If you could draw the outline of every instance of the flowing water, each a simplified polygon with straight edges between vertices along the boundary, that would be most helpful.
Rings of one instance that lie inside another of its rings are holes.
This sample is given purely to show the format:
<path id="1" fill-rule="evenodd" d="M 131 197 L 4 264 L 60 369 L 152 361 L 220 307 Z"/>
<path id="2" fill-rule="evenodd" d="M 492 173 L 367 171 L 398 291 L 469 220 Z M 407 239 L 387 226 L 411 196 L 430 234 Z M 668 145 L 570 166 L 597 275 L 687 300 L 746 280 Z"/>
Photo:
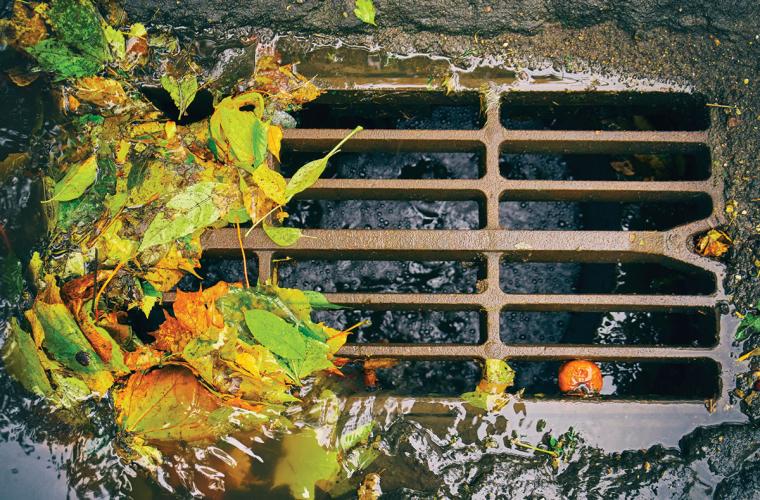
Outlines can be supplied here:
<path id="1" fill-rule="evenodd" d="M 482 377 L 480 365 L 467 361 L 408 361 L 378 370 L 378 387 L 367 389 L 360 366 L 346 365 L 344 379 L 327 382 L 337 395 L 338 419 L 316 418 L 307 403 L 293 407 L 286 414 L 296 427 L 313 426 L 337 437 L 373 420 L 378 457 L 371 465 L 332 488 L 332 496 L 351 498 L 365 474 L 376 471 L 389 498 L 566 496 L 578 493 L 581 483 L 601 493 L 656 496 L 672 489 L 697 496 L 709 493 L 720 478 L 677 450 L 680 438 L 697 426 L 741 418 L 736 411 L 722 409 L 714 416 L 698 404 L 680 408 L 674 415 L 668 404 L 635 404 L 635 398 L 705 400 L 726 389 L 716 386 L 718 367 L 713 363 L 602 363 L 608 404 L 561 401 L 556 386 L 557 362 L 515 362 L 517 388 L 525 389 L 526 401 L 513 401 L 500 411 L 488 415 L 465 406 L 457 396 L 472 389 Z M 274 486 L 274 471 L 283 454 L 282 433 L 263 426 L 254 432 L 236 434 L 207 445 L 176 443 L 165 451 L 165 462 L 152 472 L 117 455 L 118 431 L 110 399 L 89 402 L 73 414 L 52 411 L 46 403 L 32 398 L 0 371 L 0 483 L 5 498 L 222 496 L 288 498 L 287 488 Z M 503 311 L 501 335 L 504 342 L 640 345 L 711 346 L 717 342 L 718 322 L 712 310 L 670 314 L 627 311 L 588 313 Z M 353 261 L 297 259 L 280 264 L 280 284 L 328 292 L 439 293 L 475 293 L 484 268 L 480 261 Z M 501 266 L 501 288 L 509 293 L 711 293 L 715 283 L 696 270 L 677 270 L 658 264 L 527 263 L 504 260 Z M 408 229 L 476 229 L 481 227 L 481 200 L 301 200 L 291 203 L 288 224 L 305 228 Z M 670 204 L 607 204 L 501 200 L 501 224 L 512 229 L 616 230 L 667 229 L 710 213 L 703 199 Z M 317 319 L 344 328 L 368 319 L 369 324 L 356 332 L 353 342 L 478 343 L 484 338 L 480 311 L 396 310 L 344 310 L 320 312 Z M 515 179 L 622 179 L 615 163 L 640 162 L 636 175 L 704 178 L 704 159 L 699 155 L 674 155 L 663 158 L 543 155 L 504 152 L 501 162 L 503 176 Z M 360 102 L 346 105 L 327 100 L 310 105 L 296 118 L 302 126 L 407 128 L 474 129 L 483 125 L 477 96 L 467 95 L 453 104 L 417 111 L 411 101 L 387 107 L 385 113 L 364 114 Z M 392 152 L 346 153 L 334 158 L 324 176 L 336 178 L 401 179 L 473 179 L 481 175 L 482 152 Z M 0 249 L 5 283 L 18 273 L 15 257 L 25 266 L 40 240 L 40 189 L 37 172 L 22 172 L 0 178 Z M 0 75 L 0 158 L 32 147 L 38 161 L 54 152 L 40 150 L 34 138 L 57 131 L 43 111 L 47 93 L 41 81 L 21 90 Z M 539 444 L 572 428 L 581 436 L 573 459 L 554 470 L 547 456 L 515 443 Z M 178 285 L 183 290 L 243 279 L 240 262 L 234 259 L 203 261 L 202 281 L 189 276 Z M 527 107 L 519 116 L 505 117 L 533 128 L 548 128 L 555 120 Z M 27 291 L 19 295 L 3 294 L 0 307 L 3 320 L 20 311 L 31 297 Z M 321 154 L 283 151 L 284 172 Z M 661 473 L 647 484 L 634 474 L 647 460 L 660 463 Z M 323 388 L 306 387 L 300 396 L 312 405 Z M 135 329 L 150 330 L 153 319 L 133 315 Z M 255 261 L 249 267 L 249 279 L 257 278 Z M 653 448 L 644 454 L 620 451 Z"/>

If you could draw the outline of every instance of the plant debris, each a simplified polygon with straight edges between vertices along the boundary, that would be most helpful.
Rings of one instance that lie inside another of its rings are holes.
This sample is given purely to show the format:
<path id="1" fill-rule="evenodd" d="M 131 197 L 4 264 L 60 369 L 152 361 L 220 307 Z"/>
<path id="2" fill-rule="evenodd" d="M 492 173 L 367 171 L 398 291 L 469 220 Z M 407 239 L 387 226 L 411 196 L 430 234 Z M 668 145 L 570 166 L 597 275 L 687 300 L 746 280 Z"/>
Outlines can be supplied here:
<path id="1" fill-rule="evenodd" d="M 700 255 L 708 257 L 720 257 L 728 251 L 732 242 L 729 236 L 723 231 L 716 229 L 711 229 L 697 241 L 697 250 Z"/>
<path id="2" fill-rule="evenodd" d="M 278 422 L 289 428 L 282 411 L 304 396 L 297 389 L 316 374 L 341 374 L 333 361 L 349 332 L 311 321 L 312 310 L 335 308 L 322 294 L 281 287 L 265 279 L 258 284 L 221 282 L 194 292 L 177 291 L 172 309 L 162 307 L 163 294 L 173 290 L 183 275 L 197 273 L 205 230 L 235 225 L 242 246 L 240 224 L 249 224 L 248 233 L 259 226 L 276 243 L 285 247 L 298 241 L 302 231 L 277 225 L 287 216 L 283 205 L 315 183 L 344 142 L 363 129 L 359 126 L 322 158 L 305 164 L 287 181 L 276 169 L 283 133 L 281 124 L 295 121 L 287 114 L 320 95 L 320 89 L 287 66 L 278 65 L 276 54 L 260 54 L 253 75 L 235 85 L 235 94 L 223 96 L 216 88 L 216 105 L 210 118 L 180 126 L 200 88 L 214 83 L 202 80 L 190 55 L 168 34 L 151 35 L 139 22 L 123 29 L 108 25 L 89 0 L 54 0 L 50 3 L 15 2 L 12 19 L 1 21 L 10 45 L 32 57 L 39 72 L 48 73 L 68 119 L 61 127 L 57 153 L 45 176 L 48 236 L 45 248 L 34 256 L 30 270 L 38 294 L 21 322 L 13 320 L 1 353 L 6 369 L 23 387 L 61 407 L 72 408 L 84 399 L 112 395 L 127 457 L 151 467 L 162 460 L 157 445 L 164 442 L 201 442 L 218 438 L 233 430 Z M 370 462 L 373 454 L 350 455 L 372 431 L 371 425 L 338 450 L 317 441 L 313 431 L 289 435 L 283 442 L 288 479 L 276 472 L 276 483 L 287 484 L 293 493 L 313 495 L 314 484 Z M 133 77 L 153 68 L 179 113 L 168 117 L 135 88 Z M 126 318 L 130 309 L 165 317 L 148 339 L 135 333 Z M 294 477 L 288 460 L 307 468 Z"/>

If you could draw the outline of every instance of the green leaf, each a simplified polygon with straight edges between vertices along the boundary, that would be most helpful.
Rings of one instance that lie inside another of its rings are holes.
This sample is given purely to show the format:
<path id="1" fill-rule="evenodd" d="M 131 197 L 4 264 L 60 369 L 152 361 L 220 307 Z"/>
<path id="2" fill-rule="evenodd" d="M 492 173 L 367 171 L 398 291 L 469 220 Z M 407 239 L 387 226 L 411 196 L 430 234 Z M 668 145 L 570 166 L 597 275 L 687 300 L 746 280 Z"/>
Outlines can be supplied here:
<path id="1" fill-rule="evenodd" d="M 27 312 L 27 318 L 38 323 L 44 335 L 43 346 L 52 357 L 73 372 L 80 376 L 90 389 L 103 395 L 113 383 L 113 377 L 87 340 L 69 311 L 63 304 L 47 304 L 38 300 L 31 311 Z"/>
<path id="2" fill-rule="evenodd" d="M 276 244 L 279 246 L 285 247 L 293 245 L 299 240 L 302 235 L 302 231 L 297 228 L 293 228 L 276 226 L 272 226 L 266 223 L 263 223 L 263 228 L 268 237 Z"/>
<path id="3" fill-rule="evenodd" d="M 96 157 L 93 155 L 86 160 L 70 168 L 65 176 L 55 186 L 52 197 L 45 202 L 60 201 L 69 201 L 80 197 L 84 192 L 96 179 L 98 165 Z"/>
<path id="4" fill-rule="evenodd" d="M 47 12 L 47 17 L 54 30 L 56 38 L 90 59 L 99 63 L 105 62 L 109 57 L 108 43 L 101 24 L 102 19 L 93 5 L 89 0 L 53 0 Z"/>
<path id="5" fill-rule="evenodd" d="M 337 305 L 330 302 L 329 301 L 324 294 L 316 291 L 304 290 L 303 293 L 307 298 L 312 308 L 317 309 L 329 310 L 330 309 L 342 309 L 344 306 Z"/>
<path id="6" fill-rule="evenodd" d="M 376 11 L 372 0 L 356 0 L 354 13 L 356 17 L 365 23 L 370 24 L 376 26 L 375 21 L 375 17 Z"/>
<path id="7" fill-rule="evenodd" d="M 104 34 L 110 48 L 111 53 L 114 59 L 121 60 L 125 58 L 126 54 L 126 40 L 124 35 L 121 31 L 116 29 L 109 25 L 104 26 Z"/>
<path id="8" fill-rule="evenodd" d="M 373 430 L 375 423 L 374 421 L 370 421 L 350 431 L 346 431 L 344 427 L 339 440 L 339 446 L 341 450 L 348 451 L 360 444 L 367 442 Z"/>
<path id="9" fill-rule="evenodd" d="M 195 74 L 186 74 L 178 80 L 174 76 L 168 75 L 162 76 L 160 80 L 163 88 L 169 93 L 172 100 L 179 110 L 179 114 L 178 119 L 181 119 L 189 106 L 194 100 L 199 87 Z"/>
<path id="10" fill-rule="evenodd" d="M 736 332 L 735 337 L 736 341 L 741 341 L 745 340 L 755 333 L 760 331 L 760 316 L 752 313 L 747 313 L 742 320 Z"/>
<path id="11" fill-rule="evenodd" d="M 485 379 L 489 382 L 496 384 L 504 384 L 511 387 L 514 383 L 515 372 L 504 360 L 498 359 L 486 359 L 485 366 Z"/>
<path id="12" fill-rule="evenodd" d="M 268 144 L 268 133 L 269 123 L 264 123 L 261 119 L 257 118 L 253 121 L 252 140 L 253 165 L 262 165 L 266 159 Z"/>
<path id="13" fill-rule="evenodd" d="M 102 64 L 98 61 L 85 56 L 78 55 L 73 52 L 64 44 L 54 39 L 48 38 L 41 41 L 34 45 L 26 49 L 37 61 L 39 65 L 44 71 L 56 74 L 58 80 L 64 79 L 75 78 L 94 75 L 101 69 Z"/>
<path id="14" fill-rule="evenodd" d="M 342 145 L 355 134 L 364 129 L 359 126 L 350 133 L 327 154 L 322 158 L 309 162 L 298 169 L 290 180 L 285 191 L 285 195 L 288 202 L 295 195 L 309 188 L 317 181 L 324 171 L 330 158 L 339 152 Z"/>
<path id="15" fill-rule="evenodd" d="M 237 165 L 253 172 L 254 151 L 253 130 L 255 120 L 260 120 L 264 106 L 264 99 L 259 93 L 249 92 L 238 96 L 225 98 L 217 105 L 209 123 L 210 138 L 213 143 L 216 157 L 221 152 L 228 152 Z M 254 107 L 254 111 L 248 111 L 240 108 Z"/>
<path id="16" fill-rule="evenodd" d="M 227 222 L 232 224 L 237 223 L 239 224 L 248 222 L 251 220 L 249 215 L 247 211 L 244 207 L 238 207 L 236 208 L 230 209 L 225 217 L 225 219 Z"/>
<path id="17" fill-rule="evenodd" d="M 160 213 L 156 216 L 146 230 L 138 252 L 153 246 L 168 243 L 193 233 L 197 230 L 209 226 L 219 219 L 220 214 L 211 197 L 216 183 L 206 181 L 192 185 L 173 197 L 167 204 L 167 208 L 178 212 L 175 217 L 171 219 Z"/>
<path id="18" fill-rule="evenodd" d="M 304 357 L 299 359 L 292 359 L 287 362 L 298 380 L 305 378 L 317 371 L 328 369 L 334 366 L 327 357 L 329 353 L 329 347 L 326 343 L 310 338 L 304 338 L 306 346 L 306 353 Z"/>
<path id="19" fill-rule="evenodd" d="M 35 344 L 30 334 L 22 329 L 15 318 L 11 318 L 7 336 L 0 352 L 1 357 L 6 371 L 27 390 L 40 396 L 48 396 L 54 391 L 39 358 Z"/>
<path id="20" fill-rule="evenodd" d="M 306 340 L 296 327 L 270 312 L 263 310 L 250 310 L 244 312 L 245 322 L 255 340 L 275 354 L 287 360 L 305 359 L 307 355 L 307 347 Z"/>
<path id="21" fill-rule="evenodd" d="M 337 452 L 326 450 L 319 445 L 315 431 L 308 428 L 297 434 L 287 434 L 282 441 L 282 450 L 274 472 L 274 487 L 287 486 L 291 495 L 295 498 L 302 499 L 313 499 L 315 495 L 315 485 L 321 481 L 331 482 L 336 478 L 340 471 Z"/>

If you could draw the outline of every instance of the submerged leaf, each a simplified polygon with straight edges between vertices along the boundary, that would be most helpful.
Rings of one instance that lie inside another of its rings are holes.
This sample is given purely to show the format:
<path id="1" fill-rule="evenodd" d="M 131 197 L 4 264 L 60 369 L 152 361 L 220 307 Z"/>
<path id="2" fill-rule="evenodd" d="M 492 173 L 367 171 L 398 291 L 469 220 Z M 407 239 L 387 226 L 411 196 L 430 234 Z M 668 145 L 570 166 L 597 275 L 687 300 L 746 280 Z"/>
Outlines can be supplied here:
<path id="1" fill-rule="evenodd" d="M 99 63 L 106 61 L 109 57 L 108 43 L 102 27 L 101 18 L 94 6 L 89 0 L 52 0 L 47 13 L 47 17 L 54 30 L 56 37 L 70 47 Z"/>
<path id="2" fill-rule="evenodd" d="M 311 499 L 315 497 L 315 485 L 322 481 L 330 482 L 335 479 L 340 471 L 337 452 L 324 449 L 319 444 L 315 431 L 307 428 L 296 434 L 290 434 L 285 436 L 282 441 L 282 452 L 275 469 L 273 486 L 276 487 L 284 485 L 288 487 L 291 495 L 299 499 Z"/>
<path id="3" fill-rule="evenodd" d="M 376 26 L 375 19 L 376 11 L 372 0 L 356 0 L 354 13 L 356 17 L 365 23 L 370 24 Z"/>
<path id="4" fill-rule="evenodd" d="M 198 90 L 198 82 L 195 74 L 187 74 L 178 79 L 170 75 L 165 75 L 161 77 L 161 85 L 169 93 L 172 100 L 179 110 L 179 114 L 178 119 L 181 119 L 185 114 L 187 109 L 194 99 Z"/>
<path id="5" fill-rule="evenodd" d="M 81 196 L 84 192 L 96 179 L 98 166 L 96 157 L 93 155 L 84 161 L 70 168 L 66 175 L 56 184 L 51 198 L 46 202 L 57 201 L 68 201 L 73 200 Z"/>

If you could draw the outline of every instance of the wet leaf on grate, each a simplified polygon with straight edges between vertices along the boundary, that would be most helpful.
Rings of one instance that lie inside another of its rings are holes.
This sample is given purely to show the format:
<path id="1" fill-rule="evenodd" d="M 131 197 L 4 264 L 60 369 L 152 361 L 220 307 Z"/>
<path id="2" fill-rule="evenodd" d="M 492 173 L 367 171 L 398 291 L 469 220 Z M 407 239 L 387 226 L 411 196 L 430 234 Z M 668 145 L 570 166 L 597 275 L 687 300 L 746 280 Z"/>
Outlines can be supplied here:
<path id="1" fill-rule="evenodd" d="M 760 314 L 751 313 L 747 313 L 743 318 L 736 332 L 735 337 L 737 341 L 744 341 L 755 333 L 760 332 Z M 760 303 L 758 303 L 756 307 L 760 308 Z"/>
<path id="2" fill-rule="evenodd" d="M 0 353 L 5 370 L 27 390 L 40 396 L 48 396 L 53 393 L 53 389 L 43 367 L 38 354 L 37 348 L 30 334 L 22 329 L 15 318 L 11 318 L 9 329 Z"/>
<path id="3" fill-rule="evenodd" d="M 302 236 L 302 231 L 297 228 L 274 226 L 270 225 L 265 222 L 263 228 L 268 237 L 276 244 L 279 246 L 286 247 L 291 246 L 297 242 Z"/>

